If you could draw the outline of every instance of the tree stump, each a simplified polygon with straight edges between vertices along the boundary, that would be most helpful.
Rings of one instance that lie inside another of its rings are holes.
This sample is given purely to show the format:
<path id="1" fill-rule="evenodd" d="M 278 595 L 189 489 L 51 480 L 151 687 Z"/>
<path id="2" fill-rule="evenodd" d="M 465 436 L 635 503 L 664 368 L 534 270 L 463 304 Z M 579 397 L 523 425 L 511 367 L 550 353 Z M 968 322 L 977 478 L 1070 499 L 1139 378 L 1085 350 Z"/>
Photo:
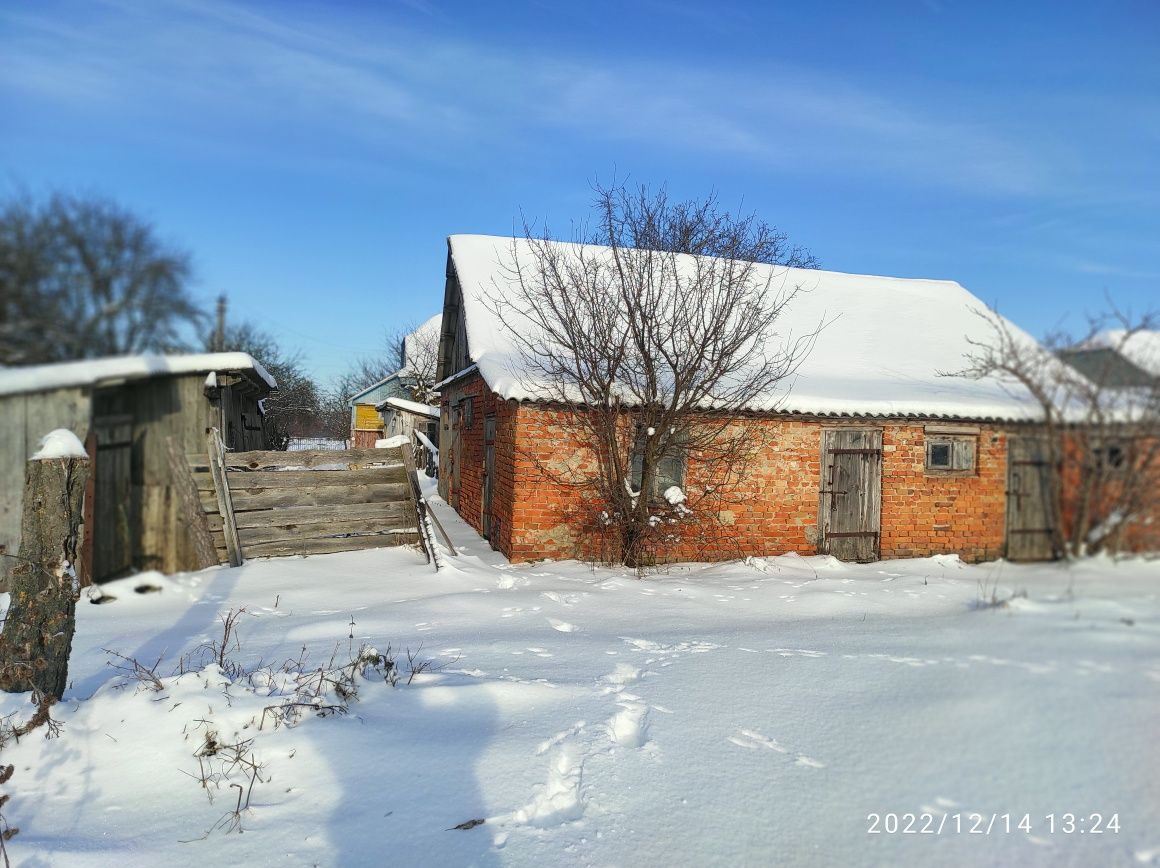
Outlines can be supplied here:
<path id="1" fill-rule="evenodd" d="M 79 458 L 50 458 L 28 461 L 24 491 L 21 546 L 11 578 L 11 601 L 0 637 L 0 689 L 12 693 L 36 690 L 60 699 L 67 685 L 67 668 L 75 626 L 75 612 L 80 590 L 76 569 L 80 547 L 79 530 L 82 520 L 82 503 L 88 471 L 87 461 Z"/>

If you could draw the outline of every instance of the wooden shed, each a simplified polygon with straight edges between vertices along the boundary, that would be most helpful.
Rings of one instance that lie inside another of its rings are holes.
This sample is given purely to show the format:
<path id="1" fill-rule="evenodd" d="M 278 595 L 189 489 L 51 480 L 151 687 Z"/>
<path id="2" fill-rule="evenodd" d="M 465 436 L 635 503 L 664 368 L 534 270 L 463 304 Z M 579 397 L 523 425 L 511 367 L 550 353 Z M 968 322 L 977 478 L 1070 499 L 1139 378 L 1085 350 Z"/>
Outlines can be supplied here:
<path id="1" fill-rule="evenodd" d="M 180 519 L 177 492 L 173 484 L 174 466 L 182 467 L 188 454 L 205 452 L 207 429 L 218 428 L 228 449 L 244 450 L 268 449 L 261 402 L 277 384 L 258 362 L 243 352 L 194 355 L 142 355 L 0 370 L 0 554 L 15 555 L 19 549 L 25 463 L 43 435 L 56 428 L 68 428 L 86 442 L 93 466 L 86 501 L 86 563 L 88 579 L 99 581 L 141 568 L 173 572 L 197 566 L 191 543 Z M 13 563 L 12 557 L 0 557 L 0 585 L 5 586 Z"/>

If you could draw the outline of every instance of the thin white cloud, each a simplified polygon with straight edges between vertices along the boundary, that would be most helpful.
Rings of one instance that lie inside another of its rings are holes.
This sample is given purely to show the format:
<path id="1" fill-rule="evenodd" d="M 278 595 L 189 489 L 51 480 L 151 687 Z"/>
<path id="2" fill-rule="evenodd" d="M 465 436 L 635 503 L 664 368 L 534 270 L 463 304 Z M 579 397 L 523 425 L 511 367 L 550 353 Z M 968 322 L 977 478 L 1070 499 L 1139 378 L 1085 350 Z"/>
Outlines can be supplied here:
<path id="1" fill-rule="evenodd" d="M 584 56 L 548 56 L 531 49 L 463 42 L 413 29 L 383 13 L 376 19 L 264 15 L 231 3 L 163 0 L 148 5 L 106 0 L 107 12 L 87 27 L 65 27 L 46 16 L 0 14 L 9 33 L 1 52 L 8 74 L 0 87 L 91 110 L 125 113 L 162 124 L 179 115 L 183 133 L 223 134 L 245 130 L 244 139 L 260 139 L 262 131 L 325 130 L 335 138 L 423 153 L 455 161 L 464 153 L 517 148 L 543 134 L 572 136 L 576 142 L 628 142 L 651 148 L 740 158 L 757 167 L 880 179 L 985 192 L 1024 193 L 1045 189 L 1056 180 L 1043 157 L 982 124 L 948 120 L 820 73 L 763 61 L 728 71 L 711 71 L 665 61 Z"/>

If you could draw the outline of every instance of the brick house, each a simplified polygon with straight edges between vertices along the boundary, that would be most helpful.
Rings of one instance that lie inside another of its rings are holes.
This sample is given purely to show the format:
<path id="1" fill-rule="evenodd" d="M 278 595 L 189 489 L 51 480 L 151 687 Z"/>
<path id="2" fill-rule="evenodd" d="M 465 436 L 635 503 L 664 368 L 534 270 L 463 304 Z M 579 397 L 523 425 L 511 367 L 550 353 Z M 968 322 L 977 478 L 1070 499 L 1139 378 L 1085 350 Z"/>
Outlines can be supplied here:
<path id="1" fill-rule="evenodd" d="M 985 305 L 955 282 L 886 278 L 769 266 L 780 285 L 791 283 L 804 289 L 778 320 L 778 328 L 800 333 L 827 321 L 786 390 L 735 419 L 766 446 L 717 511 L 721 531 L 714 545 L 681 537 L 674 542 L 672 557 L 701 560 L 753 555 L 829 553 L 850 561 L 956 553 L 970 560 L 1052 557 L 1051 529 L 1045 525 L 1046 468 L 1036 440 L 1035 405 L 1005 384 L 939 375 L 963 368 L 970 338 L 986 340 L 986 324 L 971 312 Z M 553 483 L 552 466 L 583 467 L 593 456 L 565 422 L 575 408 L 538 400 L 514 346 L 493 312 L 494 300 L 514 298 L 512 262 L 532 266 L 526 241 L 497 237 L 460 235 L 449 237 L 440 361 L 440 493 L 468 523 L 513 561 L 593 555 L 593 506 L 574 490 Z M 698 459 L 688 455 L 672 480 L 691 492 L 698 486 Z"/>

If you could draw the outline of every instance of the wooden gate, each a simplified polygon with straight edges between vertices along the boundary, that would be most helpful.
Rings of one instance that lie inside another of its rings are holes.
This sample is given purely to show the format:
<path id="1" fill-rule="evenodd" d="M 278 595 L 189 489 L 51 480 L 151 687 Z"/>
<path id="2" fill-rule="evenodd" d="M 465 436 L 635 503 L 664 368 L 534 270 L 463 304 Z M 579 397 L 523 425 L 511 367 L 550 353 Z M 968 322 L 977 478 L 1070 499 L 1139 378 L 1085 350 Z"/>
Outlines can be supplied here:
<path id="1" fill-rule="evenodd" d="M 220 563 L 238 563 L 249 557 L 321 554 L 421 542 L 416 498 L 410 479 L 410 461 L 404 448 L 285 452 L 215 452 L 211 441 L 208 455 L 191 457 L 193 475 Z"/>
<path id="2" fill-rule="evenodd" d="M 1047 442 L 1038 436 L 1009 437 L 1008 444 L 1008 479 L 1006 505 L 1006 550 L 1008 559 L 1023 561 L 1050 560 L 1058 557 L 1051 499 L 1053 469 Z"/>
<path id="3" fill-rule="evenodd" d="M 830 554 L 843 560 L 858 561 L 875 561 L 879 554 L 881 507 L 882 431 L 872 429 L 830 429 L 823 432 L 819 518 L 819 552 Z"/>
<path id="4" fill-rule="evenodd" d="M 91 512 L 93 533 L 92 552 L 92 580 L 97 581 L 117 576 L 129 570 L 133 563 L 132 536 L 132 415 L 116 415 L 94 418 L 91 429 L 96 442 L 95 466 L 92 471 L 94 504 Z"/>

